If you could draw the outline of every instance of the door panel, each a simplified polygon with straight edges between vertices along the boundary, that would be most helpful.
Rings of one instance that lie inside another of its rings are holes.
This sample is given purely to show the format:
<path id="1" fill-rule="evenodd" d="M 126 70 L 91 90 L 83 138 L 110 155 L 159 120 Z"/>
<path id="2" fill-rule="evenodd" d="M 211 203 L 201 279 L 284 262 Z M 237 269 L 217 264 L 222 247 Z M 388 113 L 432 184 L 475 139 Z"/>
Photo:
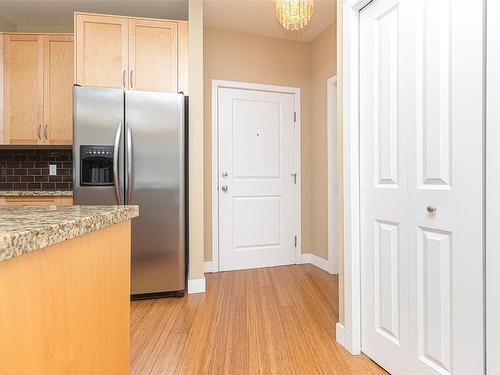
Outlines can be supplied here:
<path id="1" fill-rule="evenodd" d="M 136 90 L 160 91 L 169 92 L 177 92 L 177 23 L 157 20 L 129 19 L 129 26 L 130 49 L 129 50 L 130 88 Z"/>
<path id="2" fill-rule="evenodd" d="M 415 25 L 416 29 L 416 46 L 414 54 L 416 67 L 415 76 L 416 99 L 417 151 L 417 165 L 419 176 L 419 186 L 427 188 L 450 189 L 451 177 L 451 104 L 452 98 L 450 90 L 451 86 L 451 68 L 450 63 L 451 37 L 450 33 L 451 11 L 449 0 L 442 0 L 435 2 L 426 0 L 417 11 L 419 18 Z"/>
<path id="3" fill-rule="evenodd" d="M 428 228 L 419 228 L 419 234 L 417 240 L 417 298 L 416 303 L 419 317 L 417 322 L 419 346 L 418 351 L 419 359 L 428 365 L 444 372 L 451 372 L 451 321 L 451 266 L 451 256 L 452 252 L 451 243 L 451 232 L 439 231 Z"/>
<path id="4" fill-rule="evenodd" d="M 483 6 L 481 2 L 458 1 L 374 0 L 360 12 L 360 152 L 362 291 L 362 350 L 391 373 L 420 374 L 482 373 L 484 347 L 483 292 L 483 195 L 482 191 L 483 177 L 483 65 Z"/>
<path id="5" fill-rule="evenodd" d="M 50 35 L 43 36 L 44 44 L 44 133 L 45 143 L 60 145 L 72 145 L 72 107 L 73 57 L 74 45 L 72 36 Z"/>
<path id="6" fill-rule="evenodd" d="M 399 246 L 400 242 L 399 235 L 399 225 L 396 223 L 376 221 L 374 253 L 375 263 L 374 277 L 375 283 L 375 316 L 376 328 L 379 333 L 386 336 L 397 344 L 399 344 L 399 321 L 400 317 L 399 306 Z"/>
<path id="7" fill-rule="evenodd" d="M 362 10 L 360 17 L 360 149 L 361 216 L 362 296 L 363 303 L 362 328 L 362 348 L 365 353 L 381 365 L 395 373 L 404 373 L 405 365 L 408 361 L 408 283 L 406 267 L 408 266 L 407 221 L 407 172 L 406 107 L 401 98 L 406 96 L 404 50 L 400 41 L 406 34 L 404 17 L 407 10 L 401 0 L 375 1 Z"/>
<path id="8" fill-rule="evenodd" d="M 269 92 L 222 88 L 218 91 L 219 99 L 219 214 L 220 236 L 219 266 L 221 270 L 239 269 L 280 265 L 295 263 L 295 223 L 297 203 L 295 193 L 296 186 L 292 177 L 294 170 L 294 95 Z M 227 187 L 227 192 L 221 189 Z"/>
<path id="9" fill-rule="evenodd" d="M 417 308 L 410 311 L 411 335 L 418 338 L 411 350 L 417 358 L 417 371 L 448 373 L 483 373 L 484 368 L 483 243 L 483 48 L 483 2 L 472 2 L 465 0 L 411 1 L 413 17 L 409 53 L 410 62 L 409 101 L 409 120 L 408 175 L 409 215 L 408 219 L 410 255 L 410 301 L 416 301 Z M 435 208 L 435 212 L 428 212 L 428 208 Z"/>
<path id="10" fill-rule="evenodd" d="M 43 107 L 43 44 L 40 35 L 4 35 L 4 46 L 5 70 L 4 74 L 5 126 L 5 144 L 24 144 L 31 145 L 44 143 L 42 137 Z"/>
<path id="11" fill-rule="evenodd" d="M 75 18 L 76 34 L 75 39 L 77 44 L 76 49 L 76 83 L 84 86 L 88 86 L 112 88 L 128 88 L 128 19 L 123 17 L 94 15 L 88 14 L 76 14 Z"/>

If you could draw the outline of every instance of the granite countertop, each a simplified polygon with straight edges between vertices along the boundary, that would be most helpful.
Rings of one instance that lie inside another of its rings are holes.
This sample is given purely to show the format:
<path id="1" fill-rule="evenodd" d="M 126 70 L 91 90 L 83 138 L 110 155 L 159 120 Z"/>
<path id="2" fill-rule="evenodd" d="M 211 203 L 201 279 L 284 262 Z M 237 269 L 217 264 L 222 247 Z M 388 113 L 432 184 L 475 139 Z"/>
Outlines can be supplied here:
<path id="1" fill-rule="evenodd" d="M 121 222 L 137 217 L 139 213 L 139 206 L 62 206 L 49 205 L 45 206 L 0 206 L 0 262 L 39 249 Z"/>
<path id="2" fill-rule="evenodd" d="M 60 190 L 56 191 L 42 190 L 0 190 L 0 196 L 73 196 L 73 190 Z"/>

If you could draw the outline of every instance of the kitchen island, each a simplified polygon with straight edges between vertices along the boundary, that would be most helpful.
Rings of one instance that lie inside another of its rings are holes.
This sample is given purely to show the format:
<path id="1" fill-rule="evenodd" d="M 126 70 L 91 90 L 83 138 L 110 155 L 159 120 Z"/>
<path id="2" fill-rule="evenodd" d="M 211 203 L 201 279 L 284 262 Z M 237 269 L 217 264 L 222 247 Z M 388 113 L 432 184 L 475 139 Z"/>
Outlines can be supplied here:
<path id="1" fill-rule="evenodd" d="M 131 220 L 139 215 L 138 206 L 0 206 L 0 373 L 74 373 L 97 374 L 127 373 L 129 361 L 130 266 Z"/>

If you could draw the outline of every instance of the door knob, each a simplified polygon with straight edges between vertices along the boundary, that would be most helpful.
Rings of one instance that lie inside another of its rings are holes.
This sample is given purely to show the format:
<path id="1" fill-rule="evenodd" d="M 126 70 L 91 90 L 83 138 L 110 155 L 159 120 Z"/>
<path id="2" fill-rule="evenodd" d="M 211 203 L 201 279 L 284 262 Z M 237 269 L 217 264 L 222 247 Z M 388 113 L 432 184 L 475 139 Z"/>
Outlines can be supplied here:
<path id="1" fill-rule="evenodd" d="M 434 206 L 427 206 L 427 212 L 430 214 L 434 214 L 436 211 L 436 207 Z"/>
<path id="2" fill-rule="evenodd" d="M 223 192 L 227 192 L 228 190 L 228 186 L 227 185 L 223 185 L 221 189 L 222 189 Z"/>
<path id="3" fill-rule="evenodd" d="M 222 172 L 222 176 L 223 178 L 227 178 L 228 177 L 228 173 L 226 172 Z"/>

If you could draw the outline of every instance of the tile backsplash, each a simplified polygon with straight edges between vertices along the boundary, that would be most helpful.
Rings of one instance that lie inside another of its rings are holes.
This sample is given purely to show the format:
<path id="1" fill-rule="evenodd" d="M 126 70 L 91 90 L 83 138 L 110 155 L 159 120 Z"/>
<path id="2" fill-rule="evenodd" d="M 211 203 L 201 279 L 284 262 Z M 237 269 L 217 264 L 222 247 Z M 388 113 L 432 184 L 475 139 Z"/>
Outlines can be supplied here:
<path id="1" fill-rule="evenodd" d="M 0 149 L 0 190 L 72 190 L 72 149 Z M 53 176 L 49 176 L 49 165 L 54 163 L 57 167 L 57 175 Z"/>

